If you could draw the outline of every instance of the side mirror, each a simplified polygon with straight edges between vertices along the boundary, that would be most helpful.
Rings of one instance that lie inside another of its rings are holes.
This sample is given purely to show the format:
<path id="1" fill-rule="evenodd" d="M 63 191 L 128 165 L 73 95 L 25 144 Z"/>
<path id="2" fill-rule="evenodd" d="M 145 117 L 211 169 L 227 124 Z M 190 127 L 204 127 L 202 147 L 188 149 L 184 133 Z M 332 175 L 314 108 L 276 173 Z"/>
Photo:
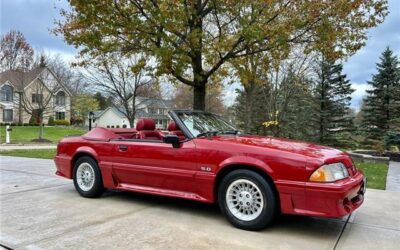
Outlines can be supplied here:
<path id="1" fill-rule="evenodd" d="M 165 135 L 163 139 L 164 144 L 165 143 L 172 144 L 173 147 L 175 148 L 179 148 L 180 143 L 179 138 L 177 135 Z"/>

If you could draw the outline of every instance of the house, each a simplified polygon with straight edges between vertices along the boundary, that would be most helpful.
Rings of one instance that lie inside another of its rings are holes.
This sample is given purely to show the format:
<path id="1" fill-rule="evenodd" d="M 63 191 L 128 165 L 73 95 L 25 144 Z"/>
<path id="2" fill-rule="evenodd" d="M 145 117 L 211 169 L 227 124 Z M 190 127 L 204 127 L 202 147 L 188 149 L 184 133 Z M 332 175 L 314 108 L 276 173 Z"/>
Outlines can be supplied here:
<path id="1" fill-rule="evenodd" d="M 170 120 L 171 120 L 167 112 L 172 109 L 173 106 L 171 101 L 169 100 L 141 97 L 136 97 L 135 103 L 136 113 L 134 124 L 136 124 L 137 120 L 145 117 L 154 119 L 156 124 L 156 128 L 161 129 L 166 129 Z M 93 127 L 112 127 L 116 128 L 118 127 L 122 128 L 125 127 L 130 128 L 129 123 L 127 119 L 124 114 L 125 113 L 123 108 L 109 107 L 102 111 L 98 111 L 94 112 L 94 116 Z"/>
<path id="2" fill-rule="evenodd" d="M 71 106 L 71 94 L 68 89 L 64 86 L 52 71 L 46 67 L 38 67 L 29 71 L 25 72 L 17 70 L 8 70 L 0 73 L 0 123 L 28 123 L 32 116 L 40 108 L 44 110 L 44 123 L 47 123 L 49 117 L 52 116 L 56 119 L 63 120 L 70 120 Z M 45 99 L 46 101 L 46 106 L 43 105 Z M 29 112 L 26 111 L 28 108 Z"/>
<path id="3" fill-rule="evenodd" d="M 136 97 L 136 110 L 135 124 L 138 119 L 143 118 L 150 118 L 154 120 L 156 125 L 156 128 L 161 129 L 167 129 L 168 124 L 171 119 L 168 114 L 169 110 L 173 109 L 173 105 L 172 101 L 168 100 L 151 98 L 141 97 Z"/>
<path id="4" fill-rule="evenodd" d="M 119 128 L 130 128 L 130 125 L 128 120 L 125 116 L 122 110 L 119 109 L 115 107 L 109 107 L 104 110 L 96 111 L 94 113 L 94 117 L 92 126 L 95 127 L 100 127 Z"/>

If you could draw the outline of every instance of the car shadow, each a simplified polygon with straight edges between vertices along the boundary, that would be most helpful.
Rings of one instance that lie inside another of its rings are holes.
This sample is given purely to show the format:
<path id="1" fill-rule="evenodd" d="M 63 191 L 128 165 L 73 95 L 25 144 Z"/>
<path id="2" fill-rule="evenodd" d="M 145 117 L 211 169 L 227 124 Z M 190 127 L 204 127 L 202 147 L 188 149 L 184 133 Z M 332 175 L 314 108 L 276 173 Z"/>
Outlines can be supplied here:
<path id="1" fill-rule="evenodd" d="M 217 204 L 210 204 L 189 200 L 137 193 L 113 190 L 106 191 L 102 197 L 115 199 L 121 202 L 131 202 L 140 203 L 152 207 L 161 207 L 172 211 L 190 215 L 195 215 L 204 218 L 218 220 L 227 225 L 230 226 L 229 222 L 226 221 L 221 213 Z M 342 229 L 345 223 L 345 218 L 325 218 L 304 216 L 292 215 L 281 215 L 274 221 L 273 225 L 258 232 L 272 233 L 289 232 L 294 235 L 315 237 L 326 238 L 335 238 Z"/>

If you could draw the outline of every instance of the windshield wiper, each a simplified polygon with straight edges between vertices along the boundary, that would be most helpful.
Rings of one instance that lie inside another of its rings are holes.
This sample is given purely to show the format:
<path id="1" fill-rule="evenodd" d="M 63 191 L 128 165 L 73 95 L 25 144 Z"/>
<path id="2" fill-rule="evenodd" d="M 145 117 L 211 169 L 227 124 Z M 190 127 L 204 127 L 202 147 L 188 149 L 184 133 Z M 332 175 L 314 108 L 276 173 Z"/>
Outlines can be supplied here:
<path id="1" fill-rule="evenodd" d="M 221 134 L 231 134 L 236 135 L 240 132 L 237 130 L 228 130 L 226 131 L 222 131 Z"/>
<path id="2" fill-rule="evenodd" d="M 218 134 L 218 131 L 206 131 L 204 132 L 199 134 L 195 137 L 210 136 L 214 136 Z"/>

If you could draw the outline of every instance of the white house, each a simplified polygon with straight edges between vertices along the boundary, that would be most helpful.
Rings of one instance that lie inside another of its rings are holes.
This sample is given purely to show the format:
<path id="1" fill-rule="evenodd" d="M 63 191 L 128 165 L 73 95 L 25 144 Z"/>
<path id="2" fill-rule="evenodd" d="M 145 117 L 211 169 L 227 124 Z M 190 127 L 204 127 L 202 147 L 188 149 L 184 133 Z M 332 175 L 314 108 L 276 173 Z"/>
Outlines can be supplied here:
<path id="1" fill-rule="evenodd" d="M 136 115 L 135 119 L 134 124 L 136 124 L 137 120 L 141 118 L 151 118 L 155 120 L 156 127 L 160 129 L 166 129 L 168 125 L 170 118 L 167 112 L 172 109 L 172 102 L 168 100 L 140 97 L 136 97 Z M 125 117 L 123 108 L 108 107 L 106 110 L 99 111 L 94 112 L 94 116 L 93 127 L 100 127 L 121 128 L 125 127 L 130 128 L 129 123 L 127 118 Z"/>
<path id="2" fill-rule="evenodd" d="M 128 120 L 122 112 L 118 109 L 114 107 L 108 107 L 107 109 L 100 111 L 98 111 L 94 112 L 94 117 L 92 126 L 95 127 L 119 128 L 130 128 L 130 125 Z"/>

